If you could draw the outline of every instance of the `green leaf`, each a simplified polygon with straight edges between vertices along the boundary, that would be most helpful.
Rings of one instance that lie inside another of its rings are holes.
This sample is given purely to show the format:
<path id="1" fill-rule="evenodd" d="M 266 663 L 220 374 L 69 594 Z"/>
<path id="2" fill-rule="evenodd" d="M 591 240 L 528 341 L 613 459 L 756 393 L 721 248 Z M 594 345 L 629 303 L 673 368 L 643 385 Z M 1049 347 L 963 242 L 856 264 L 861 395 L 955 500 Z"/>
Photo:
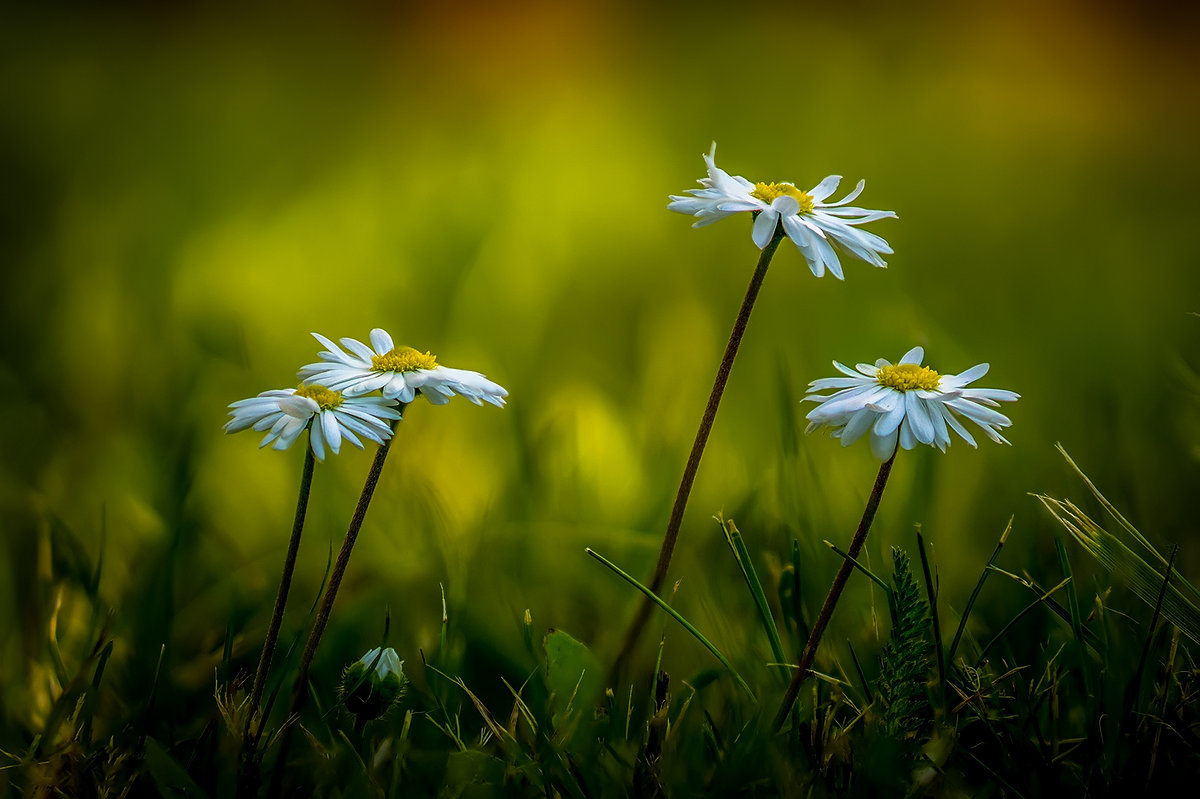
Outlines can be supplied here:
<path id="1" fill-rule="evenodd" d="M 474 796 L 487 796 L 492 794 L 484 786 L 498 789 L 502 786 L 505 772 L 504 761 L 476 749 L 450 753 L 447 759 L 443 791 L 438 795 L 449 797 Z M 504 795 L 496 791 L 495 796 Z"/>
<path id="2" fill-rule="evenodd" d="M 763 588 L 744 540 L 732 519 L 728 520 L 719 515 L 716 518 L 725 533 L 726 540 L 741 571 L 755 604 L 770 645 L 775 662 L 780 663 L 786 662 L 781 640 Z"/>
<path id="3" fill-rule="evenodd" d="M 207 795 L 191 778 L 187 772 L 171 755 L 167 750 L 152 737 L 147 736 L 145 740 L 145 762 L 157 789 L 162 796 L 174 799 L 174 797 L 206 797 Z"/>
<path id="4" fill-rule="evenodd" d="M 603 690 L 603 670 L 598 660 L 585 645 L 561 630 L 552 630 L 544 637 L 543 646 L 546 656 L 546 675 L 547 687 L 551 695 L 551 712 L 557 725 L 583 708 L 590 711 Z"/>

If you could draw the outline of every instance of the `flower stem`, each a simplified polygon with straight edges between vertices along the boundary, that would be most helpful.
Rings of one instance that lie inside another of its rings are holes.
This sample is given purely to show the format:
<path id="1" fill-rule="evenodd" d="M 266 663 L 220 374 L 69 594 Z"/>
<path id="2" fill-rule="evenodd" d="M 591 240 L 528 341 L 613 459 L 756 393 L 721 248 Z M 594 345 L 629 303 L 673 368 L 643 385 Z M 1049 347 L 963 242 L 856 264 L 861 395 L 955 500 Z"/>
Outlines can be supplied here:
<path id="1" fill-rule="evenodd" d="M 294 684 L 287 716 L 294 719 L 300 711 L 308 694 L 307 687 L 308 675 L 314 656 L 330 617 L 337 593 L 348 565 L 349 559 L 383 469 L 392 441 L 391 437 L 378 447 L 350 523 L 342 546 L 334 565 L 311 632 L 300 660 L 298 674 Z M 293 725 L 289 725 L 283 733 L 278 760 L 269 795 L 278 796 L 284 774 Z"/>
<path id="2" fill-rule="evenodd" d="M 664 583 L 694 480 L 728 380 L 755 302 L 772 258 L 784 235 L 782 225 L 777 224 L 773 237 L 762 251 L 739 311 L 727 344 L 676 495 L 656 565 L 648 587 L 652 593 L 658 593 Z M 647 596 L 642 602 L 627 632 L 622 648 L 614 666 L 614 672 L 619 675 L 631 654 L 655 604 Z"/>
<path id="3" fill-rule="evenodd" d="M 272 615 L 254 680 L 247 720 L 247 730 L 258 710 L 276 645 L 292 580 L 302 533 L 314 470 L 315 460 L 311 447 L 306 447 L 302 474 L 292 530 Z"/>
<path id="4" fill-rule="evenodd" d="M 851 572 L 855 567 L 855 562 L 863 546 L 883 494 L 896 454 L 894 453 L 881 465 L 861 519 L 845 557 L 815 622 L 798 665 L 775 717 L 773 726 L 775 730 L 780 729 L 789 714 L 801 687 L 809 675 L 809 670 L 815 658 L 817 648 Z"/>
<path id="5" fill-rule="evenodd" d="M 293 693 L 289 714 L 297 713 L 306 693 L 303 687 L 316 650 L 326 627 L 354 546 L 382 471 L 391 443 L 390 439 L 379 446 L 367 477 L 340 551 L 330 575 L 329 581 L 299 665 L 299 672 Z"/>

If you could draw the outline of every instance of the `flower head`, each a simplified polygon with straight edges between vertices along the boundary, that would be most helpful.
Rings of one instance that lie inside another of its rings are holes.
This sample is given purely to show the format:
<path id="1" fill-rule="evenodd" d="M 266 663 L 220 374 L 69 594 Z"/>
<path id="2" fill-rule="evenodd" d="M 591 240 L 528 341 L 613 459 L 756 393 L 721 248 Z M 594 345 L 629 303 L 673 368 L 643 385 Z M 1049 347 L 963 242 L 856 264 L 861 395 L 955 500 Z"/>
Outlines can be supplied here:
<path id="1" fill-rule="evenodd" d="M 1010 426 L 1011 420 L 991 408 L 1020 398 L 1014 391 L 967 387 L 986 374 L 990 364 L 979 364 L 958 375 L 943 375 L 921 364 L 924 355 L 922 347 L 915 347 L 904 355 L 896 366 L 881 358 L 874 365 L 860 364 L 853 370 L 834 360 L 834 366 L 846 376 L 820 379 L 810 383 L 810 394 L 803 399 L 821 403 L 807 414 L 809 433 L 822 426 L 834 428 L 832 435 L 848 446 L 870 429 L 872 451 L 879 460 L 886 460 L 896 451 L 897 443 L 905 449 L 911 449 L 918 443 L 932 445 L 944 451 L 951 442 L 949 431 L 953 430 L 974 448 L 976 441 L 955 415 L 961 415 L 978 425 L 990 439 L 999 443 L 1009 443 L 996 429 Z M 838 388 L 835 394 L 823 396 L 816 392 Z"/>
<path id="2" fill-rule="evenodd" d="M 405 692 L 407 679 L 403 671 L 403 663 L 393 648 L 375 647 L 345 670 L 340 688 L 343 701 L 347 709 L 356 716 L 360 724 L 380 717 L 398 702 Z"/>
<path id="3" fill-rule="evenodd" d="M 701 227 L 738 213 L 749 212 L 755 215 L 752 231 L 752 239 L 760 249 L 765 248 L 775 234 L 777 225 L 781 224 L 784 232 L 801 251 L 814 275 L 821 278 L 827 268 L 837 279 L 844 279 L 838 251 L 879 267 L 887 266 L 881 255 L 894 252 L 882 237 L 855 227 L 879 219 L 896 217 L 895 212 L 869 210 L 848 206 L 863 190 L 866 181 L 860 180 L 854 190 L 838 202 L 826 202 L 838 187 L 842 176 L 830 175 L 806 193 L 791 183 L 753 183 L 740 176 L 732 176 L 715 165 L 715 142 L 711 152 L 704 156 L 709 177 L 698 180 L 704 188 L 686 192 L 692 196 L 672 195 L 667 209 L 699 217 L 692 227 Z"/>
<path id="4" fill-rule="evenodd" d="M 435 405 L 445 404 L 457 393 L 479 406 L 482 400 L 503 408 L 508 391 L 476 372 L 449 368 L 439 365 L 434 355 L 405 346 L 396 347 L 387 331 L 377 328 L 370 332 L 371 348 L 352 337 L 339 339 L 344 350 L 322 335 L 312 334 L 326 349 L 319 354 L 322 362 L 306 365 L 298 373 L 305 382 L 318 382 L 352 397 L 380 390 L 384 397 L 408 404 L 419 393 Z"/>
<path id="5" fill-rule="evenodd" d="M 316 460 L 324 461 L 326 445 L 336 455 L 344 439 L 360 449 L 364 446 L 357 436 L 361 436 L 377 443 L 382 443 L 391 437 L 393 431 L 388 421 L 402 418 L 395 401 L 380 397 L 349 397 L 320 385 L 310 384 L 296 389 L 285 389 L 262 392 L 256 397 L 237 401 L 230 405 L 232 419 L 223 427 L 228 434 L 251 428 L 259 432 L 268 431 L 259 447 L 275 442 L 273 449 L 282 450 L 289 448 L 305 429 L 311 427 L 310 444 Z"/>

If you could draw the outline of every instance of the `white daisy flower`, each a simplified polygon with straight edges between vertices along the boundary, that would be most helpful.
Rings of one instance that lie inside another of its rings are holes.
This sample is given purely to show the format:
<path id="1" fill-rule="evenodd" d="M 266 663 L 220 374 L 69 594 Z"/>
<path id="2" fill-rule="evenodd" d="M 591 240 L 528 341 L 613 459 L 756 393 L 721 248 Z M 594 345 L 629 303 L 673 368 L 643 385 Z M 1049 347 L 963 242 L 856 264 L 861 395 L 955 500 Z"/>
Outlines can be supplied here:
<path id="1" fill-rule="evenodd" d="M 860 180 L 854 190 L 838 202 L 825 202 L 838 187 L 842 176 L 830 175 L 806 193 L 790 183 L 753 183 L 740 176 L 732 176 L 715 165 L 715 142 L 712 151 L 704 157 L 709 177 L 697 181 L 705 188 L 687 191 L 691 196 L 670 195 L 669 210 L 694 215 L 700 219 L 692 227 L 701 227 L 741 212 L 752 212 L 755 216 L 752 232 L 753 242 L 762 250 L 772 239 L 778 224 L 801 251 L 814 275 L 821 278 L 827 268 L 838 279 L 844 279 L 838 251 L 879 267 L 887 267 L 880 254 L 890 254 L 894 251 L 882 237 L 854 227 L 884 218 L 896 218 L 895 212 L 869 210 L 848 206 L 863 190 L 866 180 Z"/>
<path id="2" fill-rule="evenodd" d="M 252 428 L 256 431 L 268 431 L 259 447 L 275 442 L 273 448 L 279 450 L 288 449 L 311 423 L 310 445 L 317 460 L 324 461 L 326 445 L 336 455 L 344 439 L 362 450 L 363 446 L 357 435 L 381 444 L 392 436 L 391 421 L 402 418 L 395 401 L 379 397 L 344 397 L 342 393 L 312 383 L 296 389 L 273 390 L 260 393 L 257 397 L 237 401 L 230 405 L 232 419 L 223 427 L 228 434 Z"/>
<path id="3" fill-rule="evenodd" d="M 979 364 L 958 375 L 943 375 L 921 364 L 924 348 L 916 347 L 905 354 L 896 366 L 881 358 L 874 365 L 858 364 L 855 371 L 834 360 L 834 366 L 846 376 L 820 379 L 810 383 L 810 394 L 803 399 L 821 403 L 807 414 L 809 433 L 820 427 L 834 427 L 832 435 L 848 446 L 870 430 L 872 451 L 879 460 L 888 460 L 896 450 L 897 445 L 910 450 L 918 443 L 935 446 L 944 452 L 951 441 L 948 431 L 952 430 L 974 448 L 977 443 L 955 415 L 960 415 L 977 424 L 992 441 L 1009 443 L 996 429 L 1011 426 L 1010 419 L 991 408 L 1019 399 L 1019 394 L 1007 390 L 966 387 L 988 373 L 989 363 Z M 824 397 L 816 392 L 838 388 L 836 393 Z"/>
<path id="4" fill-rule="evenodd" d="M 348 353 L 321 334 L 312 334 L 326 349 L 319 354 L 323 362 L 306 365 L 299 372 L 301 379 L 320 383 L 351 397 L 380 390 L 384 397 L 408 404 L 420 393 L 435 405 L 444 405 L 457 393 L 479 406 L 484 400 L 498 407 L 504 407 L 507 390 L 476 372 L 449 368 L 439 365 L 434 355 L 405 346 L 396 347 L 387 331 L 377 328 L 370 332 L 371 348 L 354 338 L 343 338 L 339 340 Z"/>

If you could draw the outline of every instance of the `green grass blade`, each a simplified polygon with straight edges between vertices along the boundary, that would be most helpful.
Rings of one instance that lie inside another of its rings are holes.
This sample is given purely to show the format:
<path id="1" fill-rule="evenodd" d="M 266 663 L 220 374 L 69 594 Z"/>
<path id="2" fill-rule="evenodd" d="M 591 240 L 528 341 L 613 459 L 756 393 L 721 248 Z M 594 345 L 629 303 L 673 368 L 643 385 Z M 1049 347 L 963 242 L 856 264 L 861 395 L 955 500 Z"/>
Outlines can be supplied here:
<path id="1" fill-rule="evenodd" d="M 1067 600 L 1071 626 L 1079 649 L 1080 659 L 1080 666 L 1085 686 L 1085 693 L 1088 697 L 1093 695 L 1092 686 L 1091 671 L 1087 666 L 1087 654 L 1084 636 L 1085 624 L 1074 583 L 1072 570 L 1065 546 L 1060 537 L 1056 536 L 1054 540 L 1061 568 L 1064 578 L 1071 581 L 1065 591 Z"/>
<path id="2" fill-rule="evenodd" d="M 1152 608 L 1156 605 L 1159 592 L 1166 579 L 1165 568 L 1161 571 L 1153 567 L 1116 537 L 1099 526 L 1071 502 L 1058 500 L 1042 495 L 1035 495 L 1081 546 L 1108 570 L 1128 584 L 1137 596 Z M 1162 615 L 1174 624 L 1195 643 L 1200 643 L 1200 607 L 1194 599 L 1197 590 L 1172 566 L 1170 582 L 1162 603 Z"/>
<path id="3" fill-rule="evenodd" d="M 779 633 L 760 580 L 755 570 L 749 553 L 742 536 L 736 527 L 733 520 L 725 520 L 718 515 L 716 519 L 721 526 L 734 557 L 737 562 L 749 590 L 754 600 L 759 616 L 767 635 L 773 656 L 776 662 L 785 662 L 785 657 Z"/>
<path id="4" fill-rule="evenodd" d="M 825 539 L 823 543 L 841 557 L 848 561 L 868 578 L 878 585 L 885 593 L 886 597 L 891 598 L 892 590 L 888 583 L 883 580 L 835 544 Z"/>
<path id="5" fill-rule="evenodd" d="M 992 566 L 998 557 L 1012 529 L 1013 517 L 1011 517 L 984 569 L 981 573 L 976 585 L 964 609 L 957 629 L 949 649 L 946 654 L 945 660 L 953 663 L 955 654 L 963 636 L 968 620 Z"/>
<path id="6" fill-rule="evenodd" d="M 1099 490 L 1073 460 L 1060 443 L 1055 445 L 1057 449 L 1103 507 L 1118 523 L 1124 529 L 1149 553 L 1165 567 L 1168 561 L 1145 537 L 1133 524 L 1129 522 Z M 1184 579 L 1180 587 L 1192 594 L 1196 601 L 1200 601 L 1200 590 Z"/>
<path id="7" fill-rule="evenodd" d="M 1070 615 L 1067 609 L 1052 597 L 1048 596 L 1042 587 L 1035 582 L 1019 576 L 993 565 L 990 569 L 1021 584 L 1035 594 L 1042 596 L 1047 607 L 1063 622 L 1070 625 Z M 1107 644 L 1089 628 L 1084 627 L 1082 631 L 1085 639 L 1090 647 L 1100 656 Z"/>
<path id="8" fill-rule="evenodd" d="M 918 524 L 916 535 L 926 591 L 926 596 L 930 614 L 933 633 L 933 640 L 939 679 L 939 685 L 944 685 L 945 679 L 944 657 L 941 634 L 940 621 L 937 605 L 938 590 L 934 582 L 926 552 L 925 543 Z"/>
<path id="9" fill-rule="evenodd" d="M 721 662 L 739 684 L 743 688 L 753 701 L 758 702 L 755 694 L 729 661 L 703 634 L 674 609 L 650 590 L 610 561 L 590 548 L 586 548 L 585 552 L 641 592 L 657 605 L 690 633 Z"/>
<path id="10" fill-rule="evenodd" d="M 978 668 L 994 645 L 1004 638 L 1010 629 L 1028 614 L 1060 589 L 1067 585 L 1071 580 L 1070 576 L 1044 593 L 1024 608 L 1015 616 L 984 646 L 976 660 L 974 667 Z"/>
<path id="11" fill-rule="evenodd" d="M 870 705 L 874 701 L 872 692 L 863 670 L 852 645 L 851 641 L 847 638 L 846 643 L 850 653 L 854 667 L 862 689 L 867 705 Z"/>

